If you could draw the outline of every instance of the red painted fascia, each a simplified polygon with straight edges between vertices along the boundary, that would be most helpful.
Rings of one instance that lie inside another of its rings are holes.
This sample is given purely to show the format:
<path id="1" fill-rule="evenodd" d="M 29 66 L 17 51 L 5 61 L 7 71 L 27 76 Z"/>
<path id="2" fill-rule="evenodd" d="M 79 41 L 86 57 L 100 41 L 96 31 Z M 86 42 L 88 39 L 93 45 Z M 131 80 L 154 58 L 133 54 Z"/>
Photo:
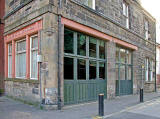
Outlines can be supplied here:
<path id="1" fill-rule="evenodd" d="M 62 16 L 62 21 L 61 19 L 62 25 L 63 23 L 65 27 L 78 31 L 84 33 L 88 35 L 92 35 L 91 36 L 99 38 L 104 40 L 111 41 L 115 42 L 115 43 L 130 49 L 134 50 L 138 50 L 138 47 L 136 46 L 121 40 L 113 37 L 104 33 L 89 27 L 76 22 L 63 17 Z"/>

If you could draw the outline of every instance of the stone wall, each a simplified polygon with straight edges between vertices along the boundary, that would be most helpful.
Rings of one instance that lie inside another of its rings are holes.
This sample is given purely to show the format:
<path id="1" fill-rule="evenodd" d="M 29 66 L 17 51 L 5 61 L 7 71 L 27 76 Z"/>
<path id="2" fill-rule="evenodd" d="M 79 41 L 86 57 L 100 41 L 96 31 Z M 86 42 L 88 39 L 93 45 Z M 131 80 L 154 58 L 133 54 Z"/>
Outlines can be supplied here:
<path id="1" fill-rule="evenodd" d="M 5 35 L 12 33 L 29 25 L 37 21 L 42 20 L 43 27 L 44 28 L 37 32 L 39 32 L 40 45 L 39 52 L 42 56 L 41 75 L 40 75 L 42 87 L 41 89 L 42 93 L 42 100 L 47 98 L 47 101 L 51 101 L 52 104 L 57 104 L 57 83 L 58 79 L 57 74 L 57 67 L 58 61 L 57 55 L 58 57 L 57 46 L 57 33 L 58 35 L 57 28 L 58 30 L 57 21 L 57 16 L 52 13 L 57 12 L 56 4 L 57 6 L 57 1 L 54 2 L 54 3 L 50 0 L 30 0 L 30 2 L 17 11 L 16 12 L 15 9 L 8 6 L 8 12 L 6 12 L 5 23 Z M 14 96 L 23 100 L 27 99 L 28 100 L 32 101 L 37 100 L 37 96 L 39 96 L 37 101 L 39 101 L 40 96 L 38 95 L 36 96 L 32 94 L 31 89 L 35 87 L 35 83 L 32 84 L 32 80 L 30 79 L 18 79 L 15 81 L 11 81 L 9 80 L 5 81 L 6 94 L 10 96 Z M 11 11 L 15 12 L 8 16 L 7 16 Z M 16 87 L 14 91 L 11 90 L 15 87 Z M 21 4 L 20 4 L 16 6 L 21 6 Z M 22 82 L 24 81 L 25 83 Z"/>
<path id="2" fill-rule="evenodd" d="M 155 19 L 148 13 L 138 4 L 135 2 L 130 0 L 126 0 L 126 1 L 129 5 L 129 11 L 130 27 L 129 29 L 125 28 L 124 19 L 124 17 L 122 13 L 122 0 L 96 0 L 96 10 L 91 9 L 88 7 L 84 5 L 79 1 L 75 0 L 67 0 L 67 2 L 63 2 L 63 10 L 62 15 L 67 18 L 80 23 L 87 26 L 100 31 L 117 38 L 127 42 L 134 45 L 138 47 L 138 50 L 133 52 L 133 73 L 134 71 L 133 78 L 133 93 L 137 93 L 141 85 L 141 81 L 142 77 L 141 70 L 142 65 L 145 65 L 145 58 L 147 57 L 155 62 L 155 44 L 154 44 L 156 39 L 155 24 Z M 148 41 L 145 40 L 145 34 L 144 25 L 146 19 L 149 23 L 149 31 L 151 34 L 151 39 Z M 155 64 L 153 70 L 154 74 L 155 74 Z M 152 76 L 155 78 L 155 75 Z M 143 73 L 143 77 L 145 76 Z"/>
<path id="3" fill-rule="evenodd" d="M 150 93 L 154 91 L 155 91 L 155 83 L 153 82 L 146 82 L 144 88 L 144 92 L 146 93 Z"/>
<path id="4" fill-rule="evenodd" d="M 123 15 L 123 11 L 122 4 L 123 0 L 105 0 L 107 1 L 101 0 L 96 0 L 96 9 L 94 10 L 82 4 L 81 3 L 79 0 L 67 0 L 67 2 L 63 2 L 63 14 L 64 16 L 79 22 L 90 26 L 96 29 L 99 27 L 103 28 L 101 30 L 106 32 L 107 34 L 110 30 L 110 32 L 114 32 L 113 30 L 117 30 L 113 28 L 115 27 L 120 27 L 125 28 L 125 19 L 124 21 L 125 16 Z M 155 42 L 155 20 L 153 17 L 146 13 L 146 11 L 138 4 L 134 1 L 130 0 L 126 0 L 126 1 L 129 5 L 129 10 L 130 30 L 144 38 L 145 34 L 144 31 L 144 25 L 145 19 L 149 21 L 149 30 L 152 34 L 152 41 Z M 107 22 L 108 21 L 110 21 L 115 24 L 116 23 L 122 26 L 115 26 Z M 101 18 L 105 18 L 102 23 L 99 17 L 100 16 Z M 126 33 L 127 34 L 122 34 L 121 38 L 122 37 L 124 37 L 128 34 Z M 117 31 L 114 31 L 117 32 L 118 34 L 118 29 Z M 92 26 L 91 24 L 92 21 Z M 105 29 L 107 30 L 102 30 Z"/>
<path id="5" fill-rule="evenodd" d="M 39 81 L 28 80 L 20 79 L 6 79 L 5 82 L 5 93 L 8 97 L 9 96 L 19 99 L 29 102 L 33 102 L 35 103 L 40 102 L 39 84 Z"/>

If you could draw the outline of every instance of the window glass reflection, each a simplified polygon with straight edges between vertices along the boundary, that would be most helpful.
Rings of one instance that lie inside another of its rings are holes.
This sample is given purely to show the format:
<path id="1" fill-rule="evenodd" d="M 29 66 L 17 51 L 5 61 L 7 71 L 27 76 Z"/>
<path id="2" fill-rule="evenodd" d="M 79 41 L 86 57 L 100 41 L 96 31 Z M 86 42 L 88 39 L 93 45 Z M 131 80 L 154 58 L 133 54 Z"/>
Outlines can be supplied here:
<path id="1" fill-rule="evenodd" d="M 78 33 L 77 39 L 78 39 L 77 43 L 78 47 L 77 45 L 78 50 L 77 48 L 77 54 L 79 55 L 86 56 L 86 36 L 82 34 Z"/>
<path id="2" fill-rule="evenodd" d="M 71 80 L 73 80 L 73 72 L 74 74 L 73 69 L 73 58 L 64 57 L 64 79 Z"/>
<path id="3" fill-rule="evenodd" d="M 73 53 L 73 32 L 69 30 L 65 29 L 64 32 L 64 52 L 67 53 Z"/>
<path id="4" fill-rule="evenodd" d="M 125 59 L 126 55 L 125 49 L 120 49 L 120 59 L 121 63 L 125 63 Z"/>
<path id="5" fill-rule="evenodd" d="M 123 66 L 120 66 L 120 80 L 125 80 L 125 65 L 121 65 Z"/>
<path id="6" fill-rule="evenodd" d="M 90 80 L 95 80 L 96 78 L 96 62 L 94 61 L 90 61 L 89 64 L 89 76 Z"/>
<path id="7" fill-rule="evenodd" d="M 77 66 L 78 74 L 78 80 L 86 80 L 86 61 L 81 59 L 78 59 L 78 68 Z"/>
<path id="8" fill-rule="evenodd" d="M 101 79 L 105 79 L 105 63 L 104 62 L 100 62 L 99 65 L 99 78 Z"/>
<path id="9" fill-rule="evenodd" d="M 99 58 L 101 59 L 105 59 L 105 42 L 103 41 L 99 41 Z"/>
<path id="10" fill-rule="evenodd" d="M 95 57 L 96 59 L 96 48 L 97 40 L 94 38 L 90 37 L 89 44 L 89 56 L 91 57 Z"/>

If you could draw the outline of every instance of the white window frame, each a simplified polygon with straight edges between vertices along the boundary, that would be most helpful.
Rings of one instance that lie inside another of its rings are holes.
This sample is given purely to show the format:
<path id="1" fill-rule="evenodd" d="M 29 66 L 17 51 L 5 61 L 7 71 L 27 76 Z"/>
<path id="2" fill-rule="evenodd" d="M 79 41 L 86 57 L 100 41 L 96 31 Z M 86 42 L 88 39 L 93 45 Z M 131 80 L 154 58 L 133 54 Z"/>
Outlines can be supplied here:
<path id="1" fill-rule="evenodd" d="M 123 2 L 123 14 L 125 17 L 126 28 L 130 29 L 129 28 L 129 6 L 124 0 Z"/>
<path id="2" fill-rule="evenodd" d="M 36 35 L 32 35 L 30 38 L 30 79 L 34 80 L 38 80 L 38 61 L 37 64 L 37 78 L 32 78 L 31 71 L 32 73 L 32 38 L 34 37 L 38 37 L 37 33 Z M 33 50 L 36 50 L 38 51 L 38 46 L 36 49 Z"/>
<path id="3" fill-rule="evenodd" d="M 26 38 L 24 38 L 24 39 L 16 41 L 16 45 L 15 52 L 16 52 L 15 57 L 16 61 L 15 59 L 15 69 L 16 73 L 15 71 L 16 75 L 15 73 L 16 77 L 16 78 L 25 79 L 26 79 L 26 75 L 22 77 L 18 77 L 17 74 L 17 63 L 16 65 L 17 59 L 17 43 L 20 42 L 25 41 L 26 43 Z M 28 49 L 25 50 L 20 52 L 25 52 L 26 54 L 26 50 Z M 26 63 L 26 65 L 27 65 L 27 64 Z"/>
<path id="4" fill-rule="evenodd" d="M 145 81 L 149 81 L 148 74 L 149 76 L 149 70 L 148 72 L 149 64 L 149 58 L 146 58 L 145 61 Z"/>
<path id="5" fill-rule="evenodd" d="M 12 55 L 12 50 L 11 50 L 11 53 L 9 51 L 10 50 L 10 46 L 11 46 L 11 49 L 12 49 L 12 43 L 8 44 L 8 78 L 12 78 L 12 63 L 10 64 L 9 60 L 10 61 L 10 57 L 11 57 L 11 62 L 13 57 Z M 11 67 L 10 66 L 11 65 Z M 10 68 L 11 68 L 11 69 Z M 10 72 L 11 71 L 11 72 Z M 10 74 L 11 73 L 11 74 Z"/>
<path id="6" fill-rule="evenodd" d="M 149 24 L 147 20 L 145 20 L 145 40 L 148 40 L 149 38 Z"/>
<path id="7" fill-rule="evenodd" d="M 88 0 L 84 0 L 87 2 L 83 2 L 83 4 L 95 10 L 95 0 L 92 0 L 92 6 L 89 6 L 88 2 L 89 4 L 89 1 Z"/>
<path id="8" fill-rule="evenodd" d="M 150 81 L 153 81 L 153 60 L 151 60 L 150 63 Z"/>

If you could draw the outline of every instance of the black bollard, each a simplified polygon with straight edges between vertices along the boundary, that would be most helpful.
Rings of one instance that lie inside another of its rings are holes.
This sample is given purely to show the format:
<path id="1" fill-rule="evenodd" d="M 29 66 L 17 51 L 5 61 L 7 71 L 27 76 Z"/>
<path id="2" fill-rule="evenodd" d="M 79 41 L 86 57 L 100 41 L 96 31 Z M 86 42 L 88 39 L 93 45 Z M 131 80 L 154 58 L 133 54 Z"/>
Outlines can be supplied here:
<path id="1" fill-rule="evenodd" d="M 99 94 L 99 116 L 104 116 L 104 94 Z"/>
<path id="2" fill-rule="evenodd" d="M 143 102 L 143 89 L 141 87 L 140 92 L 140 102 Z"/>

